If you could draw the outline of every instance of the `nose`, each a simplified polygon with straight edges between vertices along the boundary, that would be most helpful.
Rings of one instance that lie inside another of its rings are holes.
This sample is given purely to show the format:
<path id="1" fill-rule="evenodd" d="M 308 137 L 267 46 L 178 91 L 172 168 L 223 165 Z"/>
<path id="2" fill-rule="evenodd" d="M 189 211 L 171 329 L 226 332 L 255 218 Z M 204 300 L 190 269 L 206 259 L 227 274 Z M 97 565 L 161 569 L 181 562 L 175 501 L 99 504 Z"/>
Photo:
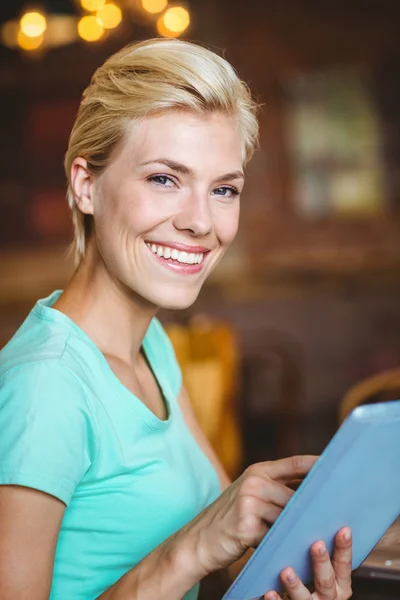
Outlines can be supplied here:
<path id="1" fill-rule="evenodd" d="M 175 215 L 174 222 L 174 226 L 181 231 L 187 231 L 191 233 L 191 235 L 198 237 L 204 237 L 212 231 L 213 225 L 213 219 L 208 195 L 203 193 L 192 193 L 186 199 L 179 212 Z"/>

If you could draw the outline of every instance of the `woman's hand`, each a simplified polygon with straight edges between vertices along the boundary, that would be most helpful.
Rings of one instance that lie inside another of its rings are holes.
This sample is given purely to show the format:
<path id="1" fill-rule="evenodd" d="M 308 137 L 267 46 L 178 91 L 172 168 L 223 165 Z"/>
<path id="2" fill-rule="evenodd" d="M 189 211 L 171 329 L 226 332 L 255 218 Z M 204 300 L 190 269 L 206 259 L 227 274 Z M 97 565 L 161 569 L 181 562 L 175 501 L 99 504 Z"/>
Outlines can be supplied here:
<path id="1" fill-rule="evenodd" d="M 316 456 L 297 456 L 270 462 L 265 462 L 252 465 L 231 485 L 226 489 L 216 501 L 204 510 L 192 521 L 170 539 L 173 544 L 185 549 L 184 553 L 191 564 L 185 564 L 198 580 L 212 572 L 228 566 L 241 557 L 247 549 L 258 545 L 271 525 L 275 521 L 294 493 L 289 485 L 292 481 L 304 477 L 316 461 Z"/>
<path id="2" fill-rule="evenodd" d="M 352 596 L 351 581 L 352 552 L 351 530 L 347 527 L 340 530 L 336 536 L 333 557 L 331 562 L 325 545 L 321 540 L 311 546 L 311 551 L 314 573 L 314 594 L 305 587 L 296 574 L 291 568 L 284 569 L 281 574 L 281 579 L 289 595 L 291 600 L 347 600 Z M 271 590 L 264 596 L 265 600 L 281 600 L 281 596 Z"/>

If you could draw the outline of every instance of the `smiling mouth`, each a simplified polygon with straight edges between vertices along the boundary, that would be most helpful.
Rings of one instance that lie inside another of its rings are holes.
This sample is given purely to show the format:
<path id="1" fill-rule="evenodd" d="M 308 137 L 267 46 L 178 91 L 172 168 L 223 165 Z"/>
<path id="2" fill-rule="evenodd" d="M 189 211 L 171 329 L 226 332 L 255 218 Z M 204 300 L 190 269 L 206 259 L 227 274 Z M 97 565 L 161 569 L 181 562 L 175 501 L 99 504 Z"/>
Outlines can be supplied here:
<path id="1" fill-rule="evenodd" d="M 180 251 L 174 248 L 154 244 L 146 243 L 147 247 L 155 254 L 159 257 L 181 264 L 191 265 L 196 264 L 200 264 L 203 260 L 205 253 L 191 253 L 184 251 Z"/>
<path id="2" fill-rule="evenodd" d="M 176 271 L 190 273 L 198 273 L 203 267 L 205 258 L 211 251 L 194 253 L 179 250 L 167 246 L 146 242 L 146 245 L 155 258 L 165 266 L 170 268 Z"/>

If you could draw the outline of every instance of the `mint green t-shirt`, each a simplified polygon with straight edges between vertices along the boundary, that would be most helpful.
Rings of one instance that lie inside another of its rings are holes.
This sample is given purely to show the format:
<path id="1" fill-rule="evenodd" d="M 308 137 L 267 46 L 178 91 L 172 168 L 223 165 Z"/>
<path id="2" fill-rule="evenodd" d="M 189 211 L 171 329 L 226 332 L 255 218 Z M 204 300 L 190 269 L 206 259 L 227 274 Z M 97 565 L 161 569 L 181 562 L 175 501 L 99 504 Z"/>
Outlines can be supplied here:
<path id="1" fill-rule="evenodd" d="M 59 498 L 66 506 L 57 544 L 50 600 L 93 600 L 169 536 L 183 526 L 220 494 L 216 472 L 195 441 L 184 421 L 177 400 L 181 384 L 181 374 L 170 342 L 158 320 L 152 319 L 143 342 L 143 349 L 164 396 L 168 411 L 168 420 L 160 420 L 117 379 L 101 352 L 85 333 L 65 315 L 50 307 L 62 292 L 56 291 L 47 298 L 38 302 L 15 335 L 0 353 L 0 484 L 16 484 L 38 489 Z M 185 600 L 195 600 L 198 590 L 198 585 L 185 596 Z"/>

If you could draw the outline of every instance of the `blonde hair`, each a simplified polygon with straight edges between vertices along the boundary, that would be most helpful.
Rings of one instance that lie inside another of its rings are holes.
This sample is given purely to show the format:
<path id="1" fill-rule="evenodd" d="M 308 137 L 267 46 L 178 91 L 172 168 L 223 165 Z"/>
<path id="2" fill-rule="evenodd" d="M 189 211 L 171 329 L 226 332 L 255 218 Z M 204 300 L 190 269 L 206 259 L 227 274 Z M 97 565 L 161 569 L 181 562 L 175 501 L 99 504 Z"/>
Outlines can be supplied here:
<path id="1" fill-rule="evenodd" d="M 243 160 L 245 164 L 251 157 L 258 143 L 258 127 L 255 104 L 246 85 L 240 80 L 233 68 L 226 60 L 202 46 L 174 39 L 159 38 L 129 45 L 110 57 L 102 66 L 97 69 L 84 93 L 70 137 L 64 165 L 68 181 L 67 199 L 72 212 L 74 231 L 73 247 L 76 265 L 80 263 L 85 253 L 86 242 L 92 226 L 92 217 L 81 212 L 76 204 L 71 184 L 71 167 L 75 158 L 80 157 L 86 159 L 89 169 L 96 174 L 101 174 L 113 158 L 123 142 L 131 124 L 149 115 L 171 110 L 188 110 L 203 114 L 218 111 L 233 118 L 243 142 Z"/>

